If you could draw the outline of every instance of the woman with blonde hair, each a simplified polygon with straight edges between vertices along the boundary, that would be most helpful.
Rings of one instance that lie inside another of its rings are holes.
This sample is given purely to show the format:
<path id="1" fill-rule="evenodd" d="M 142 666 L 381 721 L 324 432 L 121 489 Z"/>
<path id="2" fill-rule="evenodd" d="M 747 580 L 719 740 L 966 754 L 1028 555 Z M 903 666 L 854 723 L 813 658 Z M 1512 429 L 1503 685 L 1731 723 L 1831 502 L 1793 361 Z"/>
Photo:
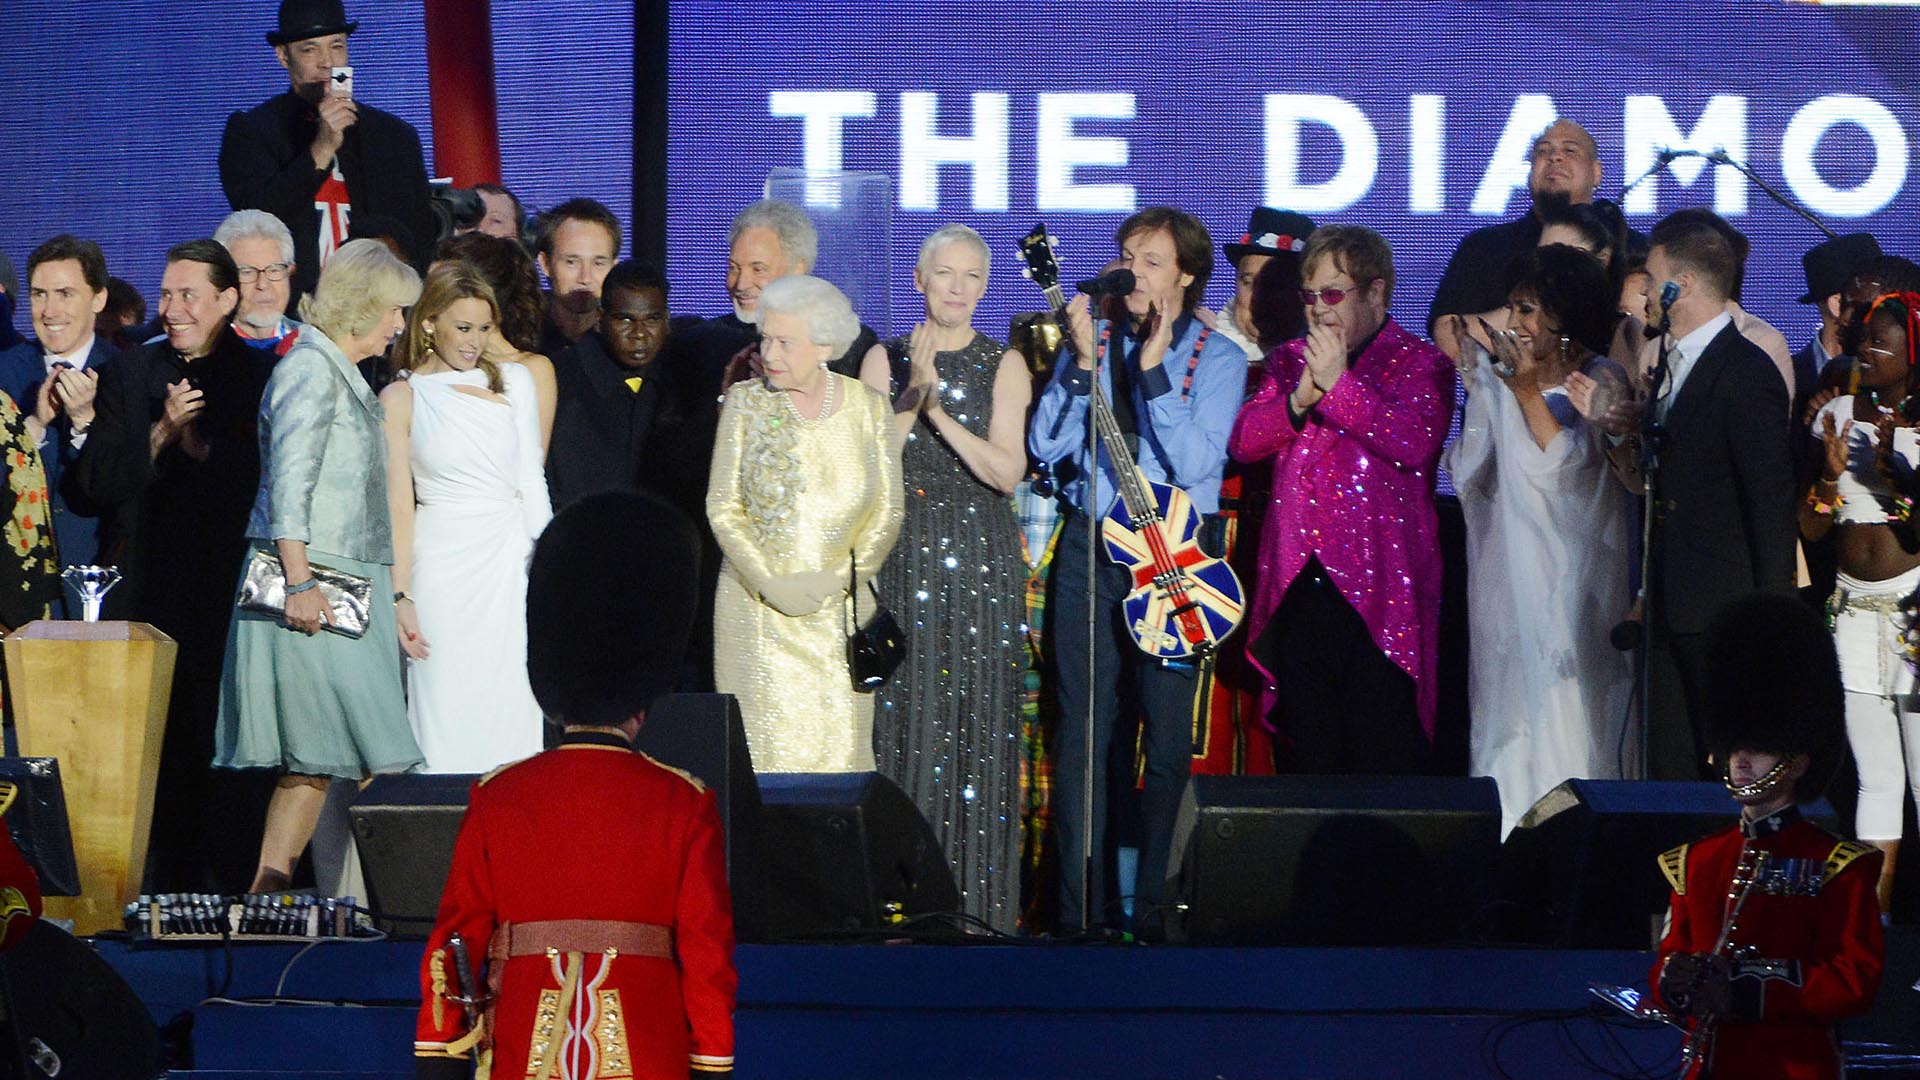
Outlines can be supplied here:
<path id="1" fill-rule="evenodd" d="M 476 268 L 457 258 L 432 266 L 395 354 L 396 380 L 381 392 L 387 441 L 387 487 L 395 549 L 393 580 L 400 632 L 407 655 L 408 716 L 429 772 L 484 772 L 542 750 L 542 720 L 526 672 L 525 592 L 531 547 L 551 516 L 540 436 L 540 410 L 534 377 L 523 364 L 495 364 L 486 354 L 499 314 L 493 292 Z"/>
<path id="2" fill-rule="evenodd" d="M 486 356 L 495 363 L 522 365 L 533 377 L 537 393 L 542 453 L 549 446 L 557 407 L 557 378 L 551 358 L 540 353 L 541 324 L 545 311 L 545 298 L 533 259 L 520 243 L 477 232 L 448 238 L 437 248 L 436 263 L 458 258 L 470 264 L 493 290 L 497 315 Z"/>
<path id="3" fill-rule="evenodd" d="M 286 600 L 281 615 L 238 608 L 229 631 L 221 689 L 214 764 L 221 768 L 275 768 L 283 773 L 271 800 L 252 892 L 283 890 L 315 827 L 333 780 L 363 781 L 375 774 L 408 771 L 422 762 L 402 700 L 400 653 L 390 574 L 393 559 L 380 406 L 355 364 L 383 352 L 405 325 L 405 309 L 420 296 L 419 275 L 375 240 L 346 243 L 333 255 L 300 311 L 306 324 L 295 347 L 275 366 L 257 415 L 263 471 L 246 532 L 254 552 L 277 556 L 284 569 Z M 371 580 L 371 599 L 362 636 L 323 632 L 336 620 L 314 574 L 322 568 Z"/>

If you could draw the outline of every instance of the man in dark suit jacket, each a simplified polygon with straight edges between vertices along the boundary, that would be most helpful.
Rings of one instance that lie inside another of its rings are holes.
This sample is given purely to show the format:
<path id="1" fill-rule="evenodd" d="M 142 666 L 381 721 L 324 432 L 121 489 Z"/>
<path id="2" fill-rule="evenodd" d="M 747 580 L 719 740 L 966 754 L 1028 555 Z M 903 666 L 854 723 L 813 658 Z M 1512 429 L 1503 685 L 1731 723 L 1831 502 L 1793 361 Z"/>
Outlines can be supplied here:
<path id="1" fill-rule="evenodd" d="M 104 255 L 96 243 L 63 234 L 40 244 L 28 261 L 28 290 L 36 339 L 0 352 L 0 387 L 40 431 L 40 451 L 52 502 L 52 522 L 58 556 L 62 565 L 112 563 L 112 553 L 104 551 L 103 522 L 70 506 L 60 490 L 63 476 L 78 458 L 94 419 L 98 379 L 119 354 L 108 340 L 95 334 L 95 318 L 106 304 L 108 275 Z M 65 592 L 53 608 L 57 617 L 79 618 L 77 601 Z"/>
<path id="2" fill-rule="evenodd" d="M 1697 217 L 1664 220 L 1651 232 L 1648 264 L 1656 306 L 1664 284 L 1674 282 L 1679 293 L 1667 310 L 1671 317 L 1667 358 L 1648 404 L 1661 450 L 1656 486 L 1649 588 L 1651 691 L 1648 767 L 1652 779 L 1706 779 L 1700 695 L 1706 627 L 1723 601 L 1756 590 L 1788 592 L 1794 587 L 1794 469 L 1791 461 L 1787 386 L 1769 357 L 1735 330 L 1725 307 L 1741 268 L 1723 232 Z"/>
<path id="3" fill-rule="evenodd" d="M 224 130 L 219 161 L 222 185 L 232 209 L 260 208 L 281 217 L 295 237 L 295 295 L 310 293 L 325 260 L 348 236 L 348 218 L 359 215 L 384 215 L 397 221 L 409 232 L 410 260 L 424 267 L 436 234 L 420 140 L 412 125 L 387 112 L 353 100 L 352 94 L 330 86 L 330 70 L 348 65 L 346 42 L 358 23 L 346 21 L 340 0 L 283 0 L 278 29 L 265 35 L 291 80 L 290 90 L 248 111 L 232 113 Z"/>
<path id="4" fill-rule="evenodd" d="M 701 596 L 681 689 L 711 689 L 712 628 L 711 600 L 719 564 L 719 550 L 706 521 L 705 496 L 718 418 L 711 387 L 688 356 L 674 347 L 666 278 L 656 269 L 628 259 L 609 271 L 602 286 L 598 324 L 572 347 L 553 357 L 557 384 L 556 414 L 547 461 L 549 490 L 556 512 L 583 496 L 605 490 L 650 491 L 666 499 L 690 519 L 701 538 Z"/>

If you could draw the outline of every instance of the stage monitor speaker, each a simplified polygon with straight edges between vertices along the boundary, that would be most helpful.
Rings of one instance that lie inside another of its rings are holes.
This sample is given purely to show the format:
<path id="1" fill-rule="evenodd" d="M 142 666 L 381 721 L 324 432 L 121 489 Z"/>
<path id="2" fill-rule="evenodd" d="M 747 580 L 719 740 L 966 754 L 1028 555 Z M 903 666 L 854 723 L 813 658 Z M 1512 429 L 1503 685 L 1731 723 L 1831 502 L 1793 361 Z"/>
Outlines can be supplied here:
<path id="1" fill-rule="evenodd" d="M 1500 893 L 1505 902 L 1500 937 L 1561 947 L 1647 949 L 1667 908 L 1670 889 L 1655 860 L 1660 853 L 1733 825 L 1738 810 L 1722 783 L 1570 779 L 1543 795 L 1518 823 L 1503 847 L 1500 863 Z M 1831 827 L 1834 814 L 1824 802 L 1808 808 L 1808 817 Z"/>
<path id="2" fill-rule="evenodd" d="M 1447 942 L 1475 935 L 1477 918 L 1491 894 L 1490 881 L 1499 841 L 1500 810 L 1495 783 L 1485 778 L 1314 776 L 1195 776 L 1189 784 L 1177 815 L 1169 866 L 1167 930 L 1171 941 L 1208 945 L 1404 945 Z"/>
<path id="3" fill-rule="evenodd" d="M 477 776 L 470 774 L 404 774 L 377 776 L 348 808 L 368 893 L 367 903 L 374 913 L 377 927 L 390 933 L 425 934 L 431 929 L 451 862 L 453 846 L 467 806 L 469 791 Z"/>
<path id="4" fill-rule="evenodd" d="M 165 1073 L 159 1034 L 150 1012 L 120 974 L 91 945 L 42 920 L 0 958 L 0 996 L 5 1020 L 0 1022 L 0 1076 L 43 1080 L 53 1077 L 93 1080 L 145 1080 Z"/>
<path id="5" fill-rule="evenodd" d="M 738 868 L 754 860 L 755 845 L 751 825 L 759 819 L 760 797 L 748 750 L 737 699 L 727 694 L 671 694 L 660 698 L 651 709 L 636 741 L 636 748 L 664 764 L 687 771 L 715 792 L 727 843 L 730 874 L 737 876 Z"/>
<path id="6" fill-rule="evenodd" d="M 42 896 L 80 896 L 81 889 L 58 762 L 49 757 L 0 757 L 0 779 L 13 785 L 15 792 L 12 802 L 5 810 L 5 823 L 12 840 L 38 876 Z"/>
<path id="7" fill-rule="evenodd" d="M 736 875 L 735 917 L 742 940 L 776 941 L 840 931 L 878 928 L 895 919 L 959 910 L 960 898 L 951 867 L 929 824 L 896 784 L 875 773 L 846 774 L 763 774 L 758 778 L 763 810 L 758 838 L 764 855 L 753 875 Z"/>

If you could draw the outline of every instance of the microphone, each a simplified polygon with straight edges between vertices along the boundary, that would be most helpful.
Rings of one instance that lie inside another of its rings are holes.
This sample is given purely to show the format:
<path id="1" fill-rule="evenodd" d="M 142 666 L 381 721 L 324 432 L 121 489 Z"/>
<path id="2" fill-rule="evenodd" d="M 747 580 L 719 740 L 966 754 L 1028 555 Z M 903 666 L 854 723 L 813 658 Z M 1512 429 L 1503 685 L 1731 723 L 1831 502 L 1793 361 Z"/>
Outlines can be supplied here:
<path id="1" fill-rule="evenodd" d="M 1657 338 L 1669 330 L 1671 323 L 1671 305 L 1678 299 L 1679 289 L 1677 282 L 1670 280 L 1663 283 L 1660 293 L 1660 317 L 1642 331 L 1644 335 L 1649 340 Z"/>
<path id="2" fill-rule="evenodd" d="M 1078 282 L 1076 288 L 1079 292 L 1090 296 L 1113 295 L 1124 295 L 1132 292 L 1136 285 L 1135 275 L 1130 269 L 1119 268 L 1095 278 Z"/>

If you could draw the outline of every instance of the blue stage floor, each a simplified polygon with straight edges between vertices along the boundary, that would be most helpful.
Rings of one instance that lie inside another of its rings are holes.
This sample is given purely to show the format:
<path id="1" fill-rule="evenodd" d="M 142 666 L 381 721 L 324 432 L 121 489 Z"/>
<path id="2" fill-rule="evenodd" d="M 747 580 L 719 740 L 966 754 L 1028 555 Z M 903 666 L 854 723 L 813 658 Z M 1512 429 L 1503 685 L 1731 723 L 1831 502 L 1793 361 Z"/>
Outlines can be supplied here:
<path id="1" fill-rule="evenodd" d="M 889 1078 L 1323 1078 L 1661 1075 L 1675 1059 L 1678 1038 L 1669 1030 L 1616 1022 L 1589 1006 L 1588 982 L 1638 983 L 1650 960 L 1644 953 L 1499 949 L 1213 949 L 1054 945 L 970 946 L 742 946 L 738 1046 L 741 1080 Z M 232 950 L 232 978 L 222 948 L 137 946 L 103 939 L 101 953 L 126 976 L 162 1025 L 191 1012 L 192 1077 L 408 1077 L 420 944 L 415 941 L 330 944 L 300 954 L 296 946 L 244 945 Z M 282 1005 L 228 1003 L 278 997 Z"/>

